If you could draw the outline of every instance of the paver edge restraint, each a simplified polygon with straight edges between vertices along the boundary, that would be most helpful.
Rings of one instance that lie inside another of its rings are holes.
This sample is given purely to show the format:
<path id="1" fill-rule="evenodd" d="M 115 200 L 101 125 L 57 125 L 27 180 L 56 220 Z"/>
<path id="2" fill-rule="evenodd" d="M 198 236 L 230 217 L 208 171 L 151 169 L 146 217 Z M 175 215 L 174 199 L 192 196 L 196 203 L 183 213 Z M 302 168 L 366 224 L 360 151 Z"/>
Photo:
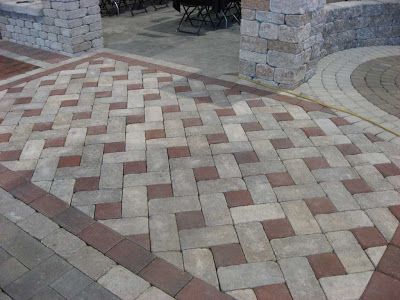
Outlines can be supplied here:
<path id="1" fill-rule="evenodd" d="M 247 78 L 243 76 L 239 75 L 238 78 L 249 82 L 265 88 L 279 94 L 286 93 L 310 102 L 316 103 L 322 106 L 354 116 L 360 119 L 368 122 L 400 138 L 400 132 L 394 131 L 366 117 L 362 116 L 343 107 L 339 107 L 328 104 L 320 100 L 311 97 L 302 93 L 297 93 L 287 89 L 281 88 L 277 88 L 273 86 L 253 80 Z"/>

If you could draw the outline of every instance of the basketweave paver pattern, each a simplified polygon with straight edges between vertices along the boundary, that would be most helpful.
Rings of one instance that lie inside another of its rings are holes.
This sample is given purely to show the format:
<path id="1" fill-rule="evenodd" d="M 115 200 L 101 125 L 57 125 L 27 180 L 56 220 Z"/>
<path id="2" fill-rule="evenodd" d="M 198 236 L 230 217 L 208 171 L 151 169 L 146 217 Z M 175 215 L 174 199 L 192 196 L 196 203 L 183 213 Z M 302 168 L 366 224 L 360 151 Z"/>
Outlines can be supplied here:
<path id="1" fill-rule="evenodd" d="M 359 82 L 365 80 L 357 76 L 353 77 L 357 69 L 370 61 L 399 56 L 400 52 L 400 46 L 372 46 L 345 50 L 326 56 L 318 62 L 316 73 L 308 82 L 298 87 L 295 91 L 318 99 L 327 104 L 347 109 L 359 115 L 369 119 L 400 134 L 400 121 L 397 115 L 397 109 L 392 109 L 389 111 L 388 107 L 395 108 L 392 100 L 396 97 L 398 89 L 398 85 L 393 86 L 393 80 L 397 75 L 391 76 L 392 79 L 384 80 L 376 86 L 374 83 L 376 76 L 371 76 L 368 80 L 372 87 L 372 91 L 367 87 L 360 87 Z M 397 136 L 381 128 L 359 118 L 345 113 L 337 113 L 349 122 L 363 128 L 364 132 L 376 135 L 385 140 L 400 144 L 400 138 Z M 397 61 L 388 64 L 388 68 L 396 70 Z M 378 87 L 382 87 L 379 92 L 374 92 Z M 374 68 L 375 72 L 379 72 L 381 68 Z M 379 96 L 386 95 L 379 100 Z M 372 96 L 376 101 L 371 101 Z"/>
<path id="2" fill-rule="evenodd" d="M 95 248 L 169 294 L 182 299 L 203 288 L 206 283 L 234 296 L 276 295 L 298 299 L 334 299 L 349 295 L 353 298 L 360 298 L 372 277 L 371 285 L 398 284 L 399 274 L 382 257 L 399 262 L 398 213 L 400 203 L 398 146 L 366 134 L 353 125 L 349 125 L 334 113 L 317 105 L 292 98 L 208 78 L 107 53 L 101 53 L 19 85 L 17 90 L 6 91 L 2 99 L 0 131 L 6 135 L 0 145 L 0 162 L 11 170 L 22 172 L 35 184 L 51 194 L 24 197 L 37 212 L 45 214 Z M 6 190 L 12 190 L 22 182 L 12 171 L 1 183 Z M 37 116 L 24 116 L 25 112 L 33 109 L 41 111 Z M 111 274 L 123 276 L 124 270 L 115 269 Z M 152 254 L 139 247 L 139 243 L 150 248 Z M 13 193 L 24 194 L 24 189 L 19 187 Z M 247 123 L 260 125 L 246 130 Z M 188 272 L 203 280 L 191 279 Z M 82 211 L 80 215 L 68 205 Z M 174 274 L 167 279 L 162 273 Z M 39 222 L 33 218 L 25 222 Z M 125 252 L 138 254 L 130 257 Z M 194 122 L 186 119 L 201 119 Z"/>

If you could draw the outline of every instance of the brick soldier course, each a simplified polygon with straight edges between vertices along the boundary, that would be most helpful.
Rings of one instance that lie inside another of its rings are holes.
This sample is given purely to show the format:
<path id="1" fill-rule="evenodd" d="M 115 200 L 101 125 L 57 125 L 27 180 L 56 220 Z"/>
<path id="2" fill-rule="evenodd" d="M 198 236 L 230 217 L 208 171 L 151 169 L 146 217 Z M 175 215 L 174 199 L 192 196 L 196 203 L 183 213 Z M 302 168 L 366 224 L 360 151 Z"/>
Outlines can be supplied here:
<path id="1" fill-rule="evenodd" d="M 62 263 L 63 271 L 73 267 L 90 278 L 88 286 L 94 282 L 122 299 L 140 297 L 144 293 L 161 293 L 180 299 L 230 299 L 266 299 L 271 298 L 332 299 L 354 298 L 373 299 L 395 299 L 400 289 L 399 262 L 399 184 L 398 147 L 364 132 L 330 110 L 310 102 L 196 74 L 183 69 L 149 63 L 133 57 L 105 52 L 79 59 L 74 59 L 1 86 L 0 187 L 18 199 L 2 197 L 1 212 L 9 221 L 1 221 L 12 227 L 11 221 L 55 251 L 63 260 L 68 246 L 50 241 L 56 230 L 65 235 L 67 231 L 83 249 Z M 0 246 L 25 267 L 21 272 L 39 272 L 8 242 Z M 10 296 L 17 297 L 17 287 L 29 285 L 29 274 L 0 286 Z M 46 290 L 31 289 L 32 296 L 51 291 L 62 292 L 49 280 L 39 283 Z M 99 269 L 88 268 L 87 261 L 99 261 Z M 126 278 L 123 283 L 117 284 L 119 278 Z M 65 274 L 60 271 L 54 281 Z"/>

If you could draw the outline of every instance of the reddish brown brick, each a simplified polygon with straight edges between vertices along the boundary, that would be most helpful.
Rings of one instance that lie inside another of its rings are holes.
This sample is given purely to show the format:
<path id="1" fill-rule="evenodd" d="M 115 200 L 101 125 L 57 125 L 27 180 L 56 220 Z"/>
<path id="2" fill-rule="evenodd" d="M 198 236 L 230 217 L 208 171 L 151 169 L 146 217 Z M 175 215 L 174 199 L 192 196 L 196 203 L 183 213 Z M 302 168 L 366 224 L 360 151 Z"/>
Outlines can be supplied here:
<path id="1" fill-rule="evenodd" d="M 249 191 L 245 190 L 241 190 L 243 191 L 234 191 L 226 192 L 224 193 L 225 197 L 228 207 L 233 207 L 250 205 L 254 204 L 253 200 Z"/>
<path id="2" fill-rule="evenodd" d="M 1 187 L 7 191 L 10 191 L 15 189 L 21 185 L 22 185 L 26 183 L 26 179 L 21 174 L 11 171 L 7 170 L 3 172 L 2 172 L 0 176 L 0 187 Z"/>
<path id="3" fill-rule="evenodd" d="M 74 188 L 74 192 L 87 191 L 99 190 L 99 177 L 83 177 L 81 178 L 77 178 L 75 182 Z"/>
<path id="4" fill-rule="evenodd" d="M 363 249 L 366 249 L 371 247 L 382 246 L 387 245 L 387 242 L 381 233 L 374 227 L 363 227 L 359 228 L 355 228 L 351 230 L 353 234 Z"/>
<path id="5" fill-rule="evenodd" d="M 205 97 L 195 97 L 194 99 L 196 104 L 208 103 L 212 103 L 212 101 L 211 97 L 207 96 L 203 96 Z"/>
<path id="6" fill-rule="evenodd" d="M 284 112 L 282 113 L 274 113 L 272 114 L 276 121 L 289 121 L 293 120 L 293 117 L 289 114 L 291 113 Z"/>
<path id="7" fill-rule="evenodd" d="M 127 102 L 114 102 L 116 103 L 111 103 L 109 107 L 110 110 L 125 109 L 127 108 Z"/>
<path id="8" fill-rule="evenodd" d="M 228 296 L 228 295 L 221 292 L 213 286 L 197 278 L 193 278 L 176 296 L 176 299 L 181 300 L 187 300 L 185 299 L 196 300 L 213 299 L 218 300 L 232 300 L 232 297 Z"/>
<path id="9" fill-rule="evenodd" d="M 141 84 L 128 84 L 127 87 L 128 90 L 139 90 L 143 88 L 143 85 Z"/>
<path id="10" fill-rule="evenodd" d="M 293 143 L 287 138 L 282 138 L 278 139 L 272 139 L 271 142 L 272 144 L 275 149 L 284 149 L 293 148 L 295 147 Z"/>
<path id="11" fill-rule="evenodd" d="M 238 152 L 234 153 L 234 156 L 238 164 L 251 163 L 259 162 L 259 160 L 257 154 L 253 151 L 248 151 L 244 152 Z"/>
<path id="12" fill-rule="evenodd" d="M 400 226 L 398 226 L 395 232 L 395 234 L 394 234 L 390 243 L 395 246 L 399 248 L 400 248 Z"/>
<path id="13" fill-rule="evenodd" d="M 254 292 L 258 300 L 263 300 L 261 299 L 270 300 L 268 299 L 275 300 L 292 300 L 291 294 L 290 293 L 285 283 L 282 283 L 278 284 L 273 284 L 254 288 Z"/>
<path id="14" fill-rule="evenodd" d="M 137 274 L 139 272 L 151 262 L 155 259 L 155 256 L 145 249 L 130 240 L 125 239 L 118 243 L 105 254 L 116 262 L 132 272 Z"/>
<path id="15" fill-rule="evenodd" d="M 385 177 L 391 176 L 395 176 L 400 175 L 400 168 L 395 165 L 396 164 L 390 163 L 385 163 L 381 164 L 378 164 L 374 165 L 377 170 Z"/>
<path id="16" fill-rule="evenodd" d="M 124 166 L 124 175 L 129 174 L 134 174 L 145 173 L 147 172 L 147 168 L 146 161 L 135 161 L 133 162 L 125 162 L 123 166 Z"/>
<path id="17" fill-rule="evenodd" d="M 351 180 L 346 180 L 342 181 L 342 182 L 346 188 L 351 194 L 366 193 L 373 192 L 373 191 L 363 179 L 349 179 Z"/>
<path id="18" fill-rule="evenodd" d="M 247 104 L 248 104 L 250 108 L 259 107 L 264 107 L 265 105 L 265 103 L 260 99 L 256 99 L 252 100 L 247 100 Z"/>
<path id="19" fill-rule="evenodd" d="M 73 167 L 78 166 L 80 165 L 81 157 L 82 156 L 68 156 L 64 157 L 60 157 L 59 159 L 58 168 L 69 167 Z"/>
<path id="20" fill-rule="evenodd" d="M 165 77 L 158 77 L 157 79 L 159 83 L 162 82 L 172 82 L 172 77 L 167 76 Z"/>
<path id="21" fill-rule="evenodd" d="M 52 195 L 48 194 L 47 194 L 30 203 L 30 206 L 44 215 L 50 218 L 51 218 L 59 214 L 65 210 L 69 207 L 68 204 Z"/>
<path id="22" fill-rule="evenodd" d="M 150 239 L 149 234 L 134 234 L 136 235 L 131 235 L 127 236 L 128 239 L 138 245 L 149 251 L 150 251 L 151 246 L 150 245 Z"/>
<path id="23" fill-rule="evenodd" d="M 152 130 L 146 130 L 145 132 L 145 136 L 146 140 L 153 139 L 165 138 L 165 131 L 162 129 L 154 129 Z"/>
<path id="24" fill-rule="evenodd" d="M 25 104 L 27 104 L 31 102 L 32 100 L 32 98 L 30 97 L 23 97 L 16 99 L 14 103 L 14 105 Z"/>
<path id="25" fill-rule="evenodd" d="M 144 123 L 145 121 L 145 115 L 143 114 L 141 115 L 133 115 L 127 116 L 126 121 L 126 122 L 128 125 L 131 124 Z"/>
<path id="26" fill-rule="evenodd" d="M 184 146 L 180 146 L 178 147 L 171 147 L 167 149 L 168 154 L 169 158 L 190 157 L 190 152 L 188 147 Z"/>
<path id="27" fill-rule="evenodd" d="M 104 144 L 104 152 L 105 154 L 108 153 L 125 152 L 125 148 L 126 148 L 125 142 L 112 142 L 114 143 L 110 143 Z"/>
<path id="28" fill-rule="evenodd" d="M 295 235 L 294 231 L 291 225 L 287 219 L 283 218 L 284 219 L 267 220 L 262 222 L 263 227 L 266 234 L 269 240 L 275 239 L 278 238 L 283 238 Z"/>
<path id="29" fill-rule="evenodd" d="M 209 134 L 206 136 L 209 144 L 227 143 L 228 143 L 228 139 L 226 135 L 222 133 L 220 134 Z"/>
<path id="30" fill-rule="evenodd" d="M 182 120 L 183 126 L 184 128 L 196 126 L 201 126 L 203 125 L 201 119 L 199 118 L 186 118 L 188 119 L 184 119 Z"/>
<path id="31" fill-rule="evenodd" d="M 322 214 L 327 214 L 331 213 L 336 212 L 336 208 L 328 198 L 323 197 L 321 198 L 315 198 L 305 199 L 305 202 L 313 215 Z"/>
<path id="32" fill-rule="evenodd" d="M 122 80 L 128 80 L 128 75 L 114 75 L 113 78 L 113 80 L 117 81 Z"/>
<path id="33" fill-rule="evenodd" d="M 246 260 L 242 249 L 240 245 L 241 244 L 226 244 L 224 245 L 220 245 L 211 247 L 216 267 L 221 267 L 233 265 L 237 265 L 241 264 L 246 263 Z"/>
<path id="34" fill-rule="evenodd" d="M 374 135 L 370 133 L 364 133 L 364 134 L 371 142 L 375 143 L 376 142 L 380 142 L 384 140 L 380 138 L 375 135 Z"/>
<path id="35" fill-rule="evenodd" d="M 173 297 L 192 279 L 192 276 L 188 273 L 181 270 L 169 263 L 159 258 L 157 258 L 141 271 L 139 275 L 144 279 Z"/>
<path id="36" fill-rule="evenodd" d="M 78 104 L 78 100 L 64 100 L 63 102 L 62 100 L 60 107 L 64 107 L 77 106 Z"/>
<path id="37" fill-rule="evenodd" d="M 293 185 L 295 184 L 291 176 L 286 172 L 283 172 L 279 173 L 271 173 L 266 175 L 267 178 L 272 187 L 287 186 Z"/>
<path id="38" fill-rule="evenodd" d="M 337 126 L 340 126 L 348 125 L 352 124 L 348 122 L 348 121 L 341 117 L 334 117 L 329 119 Z"/>
<path id="39" fill-rule="evenodd" d="M 186 212 L 182 212 L 176 213 L 176 221 L 178 229 L 179 230 L 196 228 L 205 227 L 205 222 L 204 217 L 202 211 L 188 211 Z"/>
<path id="40" fill-rule="evenodd" d="M 112 91 L 101 91 L 99 92 L 95 92 L 95 98 L 101 98 L 112 97 Z"/>
<path id="41" fill-rule="evenodd" d="M 297 105 L 302 107 L 306 112 L 314 111 L 318 111 L 322 110 L 323 107 L 321 105 L 307 101 L 303 100 L 301 100 Z"/>
<path id="42" fill-rule="evenodd" d="M 95 205 L 95 217 L 97 220 L 101 220 L 116 219 L 121 218 L 122 213 L 121 208 L 122 210 L 122 203 L 120 202 L 116 202 L 114 203 L 100 203 Z"/>
<path id="43" fill-rule="evenodd" d="M 54 138 L 46 140 L 45 143 L 44 148 L 57 147 L 64 147 L 65 142 L 66 138 L 62 137 L 58 137 L 60 138 Z"/>
<path id="44" fill-rule="evenodd" d="M 73 116 L 73 120 L 75 120 L 90 119 L 91 117 L 91 112 L 77 112 L 79 113 L 74 113 Z"/>
<path id="45" fill-rule="evenodd" d="M 400 221 L 400 205 L 396 205 L 394 206 L 390 206 L 389 208 L 392 214 Z"/>
<path id="46" fill-rule="evenodd" d="M 75 235 L 81 232 L 82 230 L 95 222 L 92 218 L 83 213 L 77 209 L 72 207 L 70 207 L 65 210 L 59 214 L 54 217 L 53 220 L 55 222 L 68 231 Z"/>
<path id="47" fill-rule="evenodd" d="M 122 240 L 122 236 L 117 233 L 101 223 L 95 222 L 82 230 L 79 235 L 80 238 L 85 241 L 85 242 L 99 251 L 105 253 L 113 247 Z"/>
<path id="48" fill-rule="evenodd" d="M 208 180 L 212 180 L 220 178 L 219 177 L 216 167 L 201 167 L 193 169 L 193 170 L 196 181 Z"/>
<path id="49" fill-rule="evenodd" d="M 336 276 L 341 275 L 345 275 L 346 271 L 344 267 L 335 253 L 323 253 L 319 254 L 308 256 L 308 260 L 312 268 L 317 279 L 324 277 Z"/>
<path id="50" fill-rule="evenodd" d="M 46 123 L 38 123 L 34 124 L 33 129 L 32 127 L 32 131 L 44 131 L 51 130 L 53 125 L 53 123 L 52 122 L 48 122 Z"/>
<path id="51" fill-rule="evenodd" d="M 28 204 L 41 197 L 45 195 L 46 195 L 46 191 L 29 182 L 25 182 L 25 183 L 19 185 L 14 189 L 9 192 L 16 198 Z"/>
<path id="52" fill-rule="evenodd" d="M 372 276 L 368 285 L 361 298 L 361 300 L 379 300 L 383 299 L 388 300 L 397 300 L 399 296 L 400 292 L 400 281 L 394 278 L 380 272 L 375 271 Z"/>
<path id="53" fill-rule="evenodd" d="M 171 197 L 173 196 L 172 187 L 170 184 L 157 184 L 155 185 L 149 185 L 147 188 L 147 190 L 148 200 L 158 198 L 164 198 Z"/>
<path id="54" fill-rule="evenodd" d="M 165 113 L 180 112 L 180 109 L 179 105 L 168 105 L 166 106 L 162 106 L 161 109 L 162 107 L 162 112 Z"/>
<path id="55" fill-rule="evenodd" d="M 308 158 L 303 158 L 304 161 L 309 169 L 312 170 L 328 168 L 330 167 L 328 163 L 325 158 L 321 157 L 312 157 Z"/>
<path id="56" fill-rule="evenodd" d="M 309 128 L 304 128 L 302 129 L 304 133 L 305 133 L 307 137 L 318 136 L 325 136 L 325 134 L 320 128 L 316 127 L 307 127 Z"/>
<path id="57" fill-rule="evenodd" d="M 360 154 L 361 152 L 361 151 L 358 147 L 353 144 L 339 144 L 341 145 L 336 145 L 336 146 L 340 152 L 344 155 L 353 155 Z"/>
<path id="58" fill-rule="evenodd" d="M 85 88 L 96 87 L 98 86 L 98 82 L 97 81 L 95 82 L 84 82 L 82 87 Z"/>
<path id="59" fill-rule="evenodd" d="M 9 161 L 18 160 L 20 156 L 21 152 L 21 150 L 11 150 L 9 151 L 1 151 L 0 154 L 0 161 Z"/>
<path id="60" fill-rule="evenodd" d="M 188 86 L 177 86 L 174 88 L 176 93 L 190 92 L 191 90 L 192 89 Z"/>
<path id="61" fill-rule="evenodd" d="M 226 108 L 222 109 L 215 109 L 215 111 L 219 117 L 228 116 L 235 116 L 236 114 L 232 108 Z"/>
<path id="62" fill-rule="evenodd" d="M 389 245 L 386 250 L 377 267 L 377 271 L 379 271 L 392 277 L 398 280 L 400 280 L 400 248 L 396 247 L 392 245 Z"/>
<path id="63" fill-rule="evenodd" d="M 0 143 L 4 143 L 9 141 L 12 135 L 11 133 L 2 133 L 4 134 L 0 134 Z"/>
<path id="64" fill-rule="evenodd" d="M 28 109 L 30 110 L 25 110 L 22 116 L 22 117 L 26 117 L 39 116 L 41 113 L 42 109 Z"/>
<path id="65" fill-rule="evenodd" d="M 241 124 L 244 131 L 247 132 L 258 131 L 262 131 L 263 129 L 263 127 L 257 122 L 246 122 L 248 123 L 243 123 Z"/>
<path id="66" fill-rule="evenodd" d="M 66 91 L 66 89 L 54 89 L 56 90 L 52 90 L 49 94 L 49 96 L 65 95 Z"/>
<path id="67" fill-rule="evenodd" d="M 99 125 L 97 126 L 92 126 L 87 128 L 87 135 L 95 135 L 106 134 L 107 132 L 107 127 L 104 125 Z"/>
<path id="68" fill-rule="evenodd" d="M 160 94 L 155 94 L 155 93 L 153 94 L 145 94 L 143 97 L 144 101 L 158 100 L 162 98 L 161 97 Z"/>

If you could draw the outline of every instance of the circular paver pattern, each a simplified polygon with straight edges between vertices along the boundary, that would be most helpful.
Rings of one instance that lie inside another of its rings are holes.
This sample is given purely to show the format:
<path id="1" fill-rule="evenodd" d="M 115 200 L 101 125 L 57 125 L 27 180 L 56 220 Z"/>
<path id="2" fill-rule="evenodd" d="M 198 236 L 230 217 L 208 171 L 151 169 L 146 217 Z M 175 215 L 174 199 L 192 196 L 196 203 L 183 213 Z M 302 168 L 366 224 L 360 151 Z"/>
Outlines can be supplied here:
<path id="1" fill-rule="evenodd" d="M 400 117 L 400 56 L 391 56 L 372 60 L 371 60 L 360 65 L 355 69 L 351 76 L 351 80 L 354 87 L 359 93 L 372 103 L 390 114 Z"/>

